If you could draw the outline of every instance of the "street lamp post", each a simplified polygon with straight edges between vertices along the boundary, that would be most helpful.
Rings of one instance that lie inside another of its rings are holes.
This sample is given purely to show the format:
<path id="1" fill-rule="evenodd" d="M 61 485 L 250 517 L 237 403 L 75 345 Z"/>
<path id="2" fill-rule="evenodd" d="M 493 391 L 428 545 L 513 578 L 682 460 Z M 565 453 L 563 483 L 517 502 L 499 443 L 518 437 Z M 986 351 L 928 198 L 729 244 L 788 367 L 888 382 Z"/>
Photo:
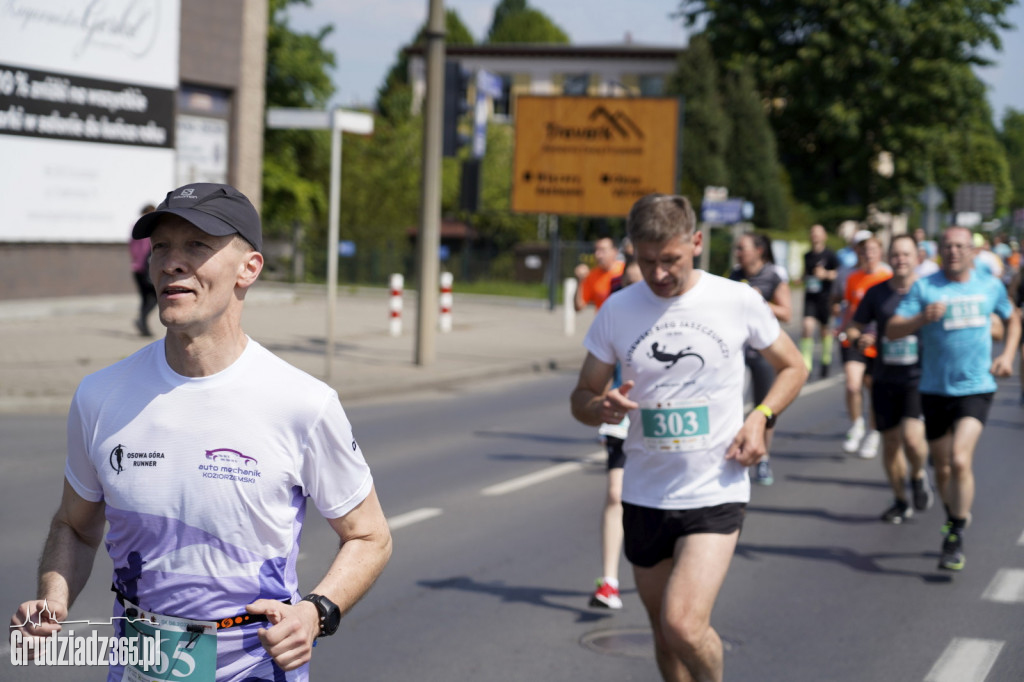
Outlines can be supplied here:
<path id="1" fill-rule="evenodd" d="M 320 110 L 296 108 L 270 108 L 267 112 L 267 127 L 273 129 L 328 129 L 332 132 L 327 259 L 328 266 L 325 365 L 325 380 L 330 384 L 335 346 L 335 312 L 337 296 L 339 227 L 342 156 L 342 132 L 351 132 L 359 134 L 369 134 L 373 132 L 373 117 L 369 114 L 336 108 L 331 110 Z"/>

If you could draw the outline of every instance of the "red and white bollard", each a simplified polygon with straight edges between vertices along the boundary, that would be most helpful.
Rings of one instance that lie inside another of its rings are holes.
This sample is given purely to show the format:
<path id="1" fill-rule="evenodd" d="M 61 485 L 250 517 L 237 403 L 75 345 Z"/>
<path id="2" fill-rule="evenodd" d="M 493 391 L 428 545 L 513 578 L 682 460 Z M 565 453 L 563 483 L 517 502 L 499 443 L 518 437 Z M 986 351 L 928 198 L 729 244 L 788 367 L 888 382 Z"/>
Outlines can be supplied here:
<path id="1" fill-rule="evenodd" d="M 401 313 L 403 308 L 403 301 L 402 297 L 404 285 L 404 275 L 395 273 L 390 276 L 389 285 L 390 290 L 389 305 L 389 332 L 391 336 L 396 337 L 401 335 L 402 327 Z"/>
<path id="2" fill-rule="evenodd" d="M 453 297 L 452 293 L 453 275 L 449 272 L 442 272 L 440 275 L 440 294 L 439 301 L 440 305 L 439 328 L 441 332 L 446 333 L 452 331 L 452 309 Z"/>

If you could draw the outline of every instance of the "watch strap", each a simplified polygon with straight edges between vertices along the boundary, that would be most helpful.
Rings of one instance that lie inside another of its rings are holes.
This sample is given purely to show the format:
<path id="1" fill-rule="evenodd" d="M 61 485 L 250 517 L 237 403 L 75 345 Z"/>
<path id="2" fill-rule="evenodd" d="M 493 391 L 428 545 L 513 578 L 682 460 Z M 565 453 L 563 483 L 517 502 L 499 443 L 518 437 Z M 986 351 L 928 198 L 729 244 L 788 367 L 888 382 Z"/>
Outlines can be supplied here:
<path id="1" fill-rule="evenodd" d="M 761 412 L 766 418 L 766 428 L 772 428 L 775 424 L 777 418 L 772 409 L 764 404 L 762 403 L 753 408 L 757 411 Z"/>
<path id="2" fill-rule="evenodd" d="M 318 637 L 332 635 L 337 628 L 337 618 L 332 624 L 328 621 L 330 608 L 336 610 L 338 607 L 325 597 L 316 593 L 311 593 L 304 596 L 301 601 L 307 601 L 312 603 L 316 608 L 318 613 L 319 629 Z"/>

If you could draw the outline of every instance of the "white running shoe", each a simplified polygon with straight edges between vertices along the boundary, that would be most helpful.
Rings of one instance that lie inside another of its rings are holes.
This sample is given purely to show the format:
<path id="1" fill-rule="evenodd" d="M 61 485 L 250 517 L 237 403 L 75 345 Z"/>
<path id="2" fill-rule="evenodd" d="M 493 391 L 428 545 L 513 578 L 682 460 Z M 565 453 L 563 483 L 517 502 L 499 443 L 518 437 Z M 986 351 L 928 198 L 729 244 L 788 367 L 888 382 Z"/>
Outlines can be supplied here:
<path id="1" fill-rule="evenodd" d="M 857 419 L 852 425 L 845 435 L 845 439 L 843 445 L 844 452 L 848 453 L 852 453 L 857 451 L 864 437 L 865 429 L 863 419 Z"/>
<path id="2" fill-rule="evenodd" d="M 597 579 L 597 588 L 590 600 L 589 605 L 593 607 L 613 609 L 621 609 L 623 605 L 620 596 L 618 588 L 613 586 L 603 579 Z"/>
<path id="3" fill-rule="evenodd" d="M 872 430 L 864 437 L 858 450 L 858 456 L 863 459 L 871 459 L 877 457 L 880 440 L 880 432 L 876 430 Z"/>

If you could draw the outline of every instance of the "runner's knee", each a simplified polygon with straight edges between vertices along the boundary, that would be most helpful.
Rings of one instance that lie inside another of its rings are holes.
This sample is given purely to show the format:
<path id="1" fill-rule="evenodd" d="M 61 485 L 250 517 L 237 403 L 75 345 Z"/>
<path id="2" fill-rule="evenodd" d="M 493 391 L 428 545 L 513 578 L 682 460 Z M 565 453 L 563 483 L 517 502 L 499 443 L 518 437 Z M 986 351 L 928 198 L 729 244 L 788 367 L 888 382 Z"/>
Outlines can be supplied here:
<path id="1" fill-rule="evenodd" d="M 675 614 L 664 614 L 662 621 L 662 635 L 673 650 L 685 652 L 700 649 L 707 636 L 710 629 L 710 623 L 708 619 L 697 616 L 691 613 L 682 612 Z"/>

